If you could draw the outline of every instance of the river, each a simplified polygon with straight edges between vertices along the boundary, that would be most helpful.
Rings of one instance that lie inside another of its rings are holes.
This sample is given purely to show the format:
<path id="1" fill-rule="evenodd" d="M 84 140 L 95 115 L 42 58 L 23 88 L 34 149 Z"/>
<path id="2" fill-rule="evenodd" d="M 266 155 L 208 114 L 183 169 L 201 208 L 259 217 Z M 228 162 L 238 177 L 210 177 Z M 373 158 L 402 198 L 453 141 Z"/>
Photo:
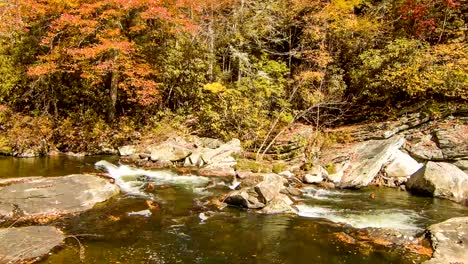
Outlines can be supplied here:
<path id="1" fill-rule="evenodd" d="M 210 197 L 229 190 L 224 182 L 203 177 L 181 176 L 169 171 L 150 172 L 122 166 L 107 169 L 120 180 L 125 192 L 105 203 L 78 216 L 71 216 L 52 222 L 70 236 L 66 241 L 66 245 L 46 259 L 43 263 L 260 263 L 416 263 L 426 259 L 397 247 L 393 248 L 375 246 L 371 247 L 347 244 L 339 240 L 335 234 L 346 230 L 372 227 L 396 229 L 416 235 L 429 225 L 452 217 L 468 215 L 467 208 L 445 200 L 412 196 L 406 192 L 384 188 L 371 188 L 359 191 L 323 190 L 310 187 L 304 189 L 305 195 L 298 205 L 299 216 L 283 215 L 261 215 L 236 208 L 227 208 L 221 211 L 208 211 L 201 204 Z M 57 176 L 79 173 L 96 172 L 95 163 L 103 159 L 117 164 L 118 157 L 75 157 L 57 156 L 31 159 L 19 159 L 8 157 L 0 157 L 0 177 Z M 142 174 L 145 182 L 155 182 L 155 189 L 152 193 L 141 192 Z M 160 209 L 148 211 L 147 200 L 156 201 Z M 375 194 L 375 199 L 369 199 L 370 192 Z M 81 242 L 81 260 L 79 244 L 75 238 Z M 206 185 L 215 186 L 205 190 Z"/>

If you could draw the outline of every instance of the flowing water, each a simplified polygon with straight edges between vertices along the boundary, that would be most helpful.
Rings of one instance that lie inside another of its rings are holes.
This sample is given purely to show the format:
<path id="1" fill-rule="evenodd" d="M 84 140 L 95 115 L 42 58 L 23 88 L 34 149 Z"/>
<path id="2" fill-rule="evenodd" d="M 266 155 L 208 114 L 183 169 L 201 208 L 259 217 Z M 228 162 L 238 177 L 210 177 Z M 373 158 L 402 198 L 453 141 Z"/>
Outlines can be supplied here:
<path id="1" fill-rule="evenodd" d="M 397 229 L 408 234 L 417 234 L 429 225 L 452 217 L 468 215 L 468 211 L 465 207 L 444 200 L 413 196 L 405 192 L 384 188 L 353 191 L 306 188 L 304 198 L 298 202 L 299 216 L 261 215 L 235 208 L 227 208 L 222 211 L 210 211 L 201 204 L 215 195 L 229 191 L 229 186 L 237 184 L 216 179 L 186 175 L 182 176 L 170 171 L 147 171 L 117 164 L 117 157 L 90 157 L 78 158 L 58 156 L 49 158 L 19 159 L 0 156 L 0 177 L 45 176 L 57 176 L 77 173 L 96 172 L 96 166 L 106 169 L 124 191 L 120 195 L 78 216 L 64 218 L 53 223 L 67 234 L 75 235 L 80 241 L 82 257 L 80 261 L 80 248 L 75 238 L 68 238 L 64 247 L 46 259 L 43 263 L 418 263 L 425 259 L 397 248 L 379 247 L 365 247 L 346 244 L 337 239 L 336 233 L 346 230 L 371 227 Z M 146 192 L 148 181 L 154 190 Z M 375 199 L 368 198 L 371 192 L 375 193 Z M 153 207 L 149 207 L 148 202 L 152 202 Z"/>

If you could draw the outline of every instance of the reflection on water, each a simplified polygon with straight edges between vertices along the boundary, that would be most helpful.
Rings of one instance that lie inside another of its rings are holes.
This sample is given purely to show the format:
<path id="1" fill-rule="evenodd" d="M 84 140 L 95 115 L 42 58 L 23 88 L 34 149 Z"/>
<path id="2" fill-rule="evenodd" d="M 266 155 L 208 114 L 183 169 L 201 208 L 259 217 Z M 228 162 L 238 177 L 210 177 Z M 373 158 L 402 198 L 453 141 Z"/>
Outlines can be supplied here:
<path id="1" fill-rule="evenodd" d="M 22 177 L 33 176 L 60 176 L 69 174 L 90 172 L 94 171 L 94 163 L 104 158 L 110 161 L 117 161 L 119 157 L 105 156 L 75 157 L 60 155 L 60 156 L 33 158 L 15 158 L 3 156 L 0 156 L 0 178 Z"/>
<path id="2" fill-rule="evenodd" d="M 78 236 L 85 249 L 84 261 L 80 261 L 77 242 L 69 238 L 65 247 L 42 262 L 45 263 L 217 263 L 295 263 L 419 263 L 422 259 L 396 249 L 390 252 L 386 247 L 367 248 L 356 245 L 348 245 L 338 240 L 334 234 L 349 228 L 380 224 L 384 226 L 408 225 L 417 228 L 423 228 L 431 223 L 444 220 L 452 216 L 467 215 L 466 209 L 448 201 L 417 197 L 396 190 L 380 189 L 357 191 L 326 191 L 314 189 L 307 190 L 308 195 L 300 202 L 301 216 L 276 216 L 260 215 L 233 208 L 212 212 L 207 219 L 200 219 L 200 213 L 208 214 L 207 209 L 200 205 L 206 200 L 205 180 L 201 177 L 181 183 L 173 180 L 178 176 L 168 172 L 150 172 L 125 168 L 135 174 L 154 175 L 147 181 L 162 182 L 152 194 L 160 207 L 148 208 L 148 197 L 123 194 L 80 215 L 58 220 L 52 224 L 62 229 L 65 233 Z M 94 164 L 103 157 L 78 159 L 62 157 L 22 160 L 4 157 L 0 159 L 0 172 L 2 176 L 64 175 L 74 173 L 93 172 Z M 219 185 L 208 190 L 215 195 L 230 190 L 227 186 Z M 375 199 L 369 199 L 369 192 L 375 192 Z M 332 222 L 343 222 L 349 225 L 339 225 Z"/>

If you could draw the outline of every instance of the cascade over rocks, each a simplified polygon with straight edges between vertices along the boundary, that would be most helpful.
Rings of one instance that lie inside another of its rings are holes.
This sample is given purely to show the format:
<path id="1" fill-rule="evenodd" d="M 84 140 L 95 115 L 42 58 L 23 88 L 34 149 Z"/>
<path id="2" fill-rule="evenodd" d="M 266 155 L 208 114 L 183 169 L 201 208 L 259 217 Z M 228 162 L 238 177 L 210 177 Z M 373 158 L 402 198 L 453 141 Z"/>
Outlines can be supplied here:
<path id="1" fill-rule="evenodd" d="M 0 229 L 0 263 L 32 263 L 44 257 L 52 250 L 56 247 L 61 245 L 65 237 L 63 233 L 55 227 L 47 226 L 28 226 L 30 227 L 8 228 L 4 228 Z"/>
<path id="2" fill-rule="evenodd" d="M 426 165 L 413 175 L 406 184 L 407 188 L 412 192 L 447 199 L 464 204 L 468 204 L 468 175 L 464 172 L 454 165 L 448 163 L 438 162 L 433 162 L 429 161 Z"/>
<path id="3" fill-rule="evenodd" d="M 432 259 L 423 263 L 432 264 L 459 263 L 465 263 L 468 259 L 468 217 L 456 217 L 458 218 L 453 218 L 438 224 L 431 225 L 428 229 L 430 233 L 434 252 Z"/>
<path id="4" fill-rule="evenodd" d="M 20 217 L 24 219 L 33 219 L 43 217 L 53 217 L 68 214 L 82 212 L 92 208 L 96 204 L 107 200 L 120 192 L 119 187 L 102 178 L 96 176 L 76 174 L 67 176 L 59 177 L 40 178 L 35 180 L 10 185 L 0 188 L 0 217 L 15 219 Z"/>

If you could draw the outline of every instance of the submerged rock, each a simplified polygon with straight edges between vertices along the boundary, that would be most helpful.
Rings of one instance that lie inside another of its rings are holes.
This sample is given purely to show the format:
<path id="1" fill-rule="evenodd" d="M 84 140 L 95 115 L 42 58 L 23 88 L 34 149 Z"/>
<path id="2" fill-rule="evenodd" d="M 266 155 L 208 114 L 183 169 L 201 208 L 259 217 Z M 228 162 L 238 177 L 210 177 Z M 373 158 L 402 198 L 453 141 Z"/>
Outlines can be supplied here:
<path id="1" fill-rule="evenodd" d="M 84 175 L 78 174 L 68 176 L 44 178 L 22 183 L 7 186 L 0 189 L 0 216 L 8 218 L 19 218 L 19 217 L 31 219 L 42 217 L 52 217 L 65 214 L 81 212 L 90 209 L 96 204 L 102 202 L 119 193 L 120 188 L 104 179 L 91 175 Z"/>
<path id="2" fill-rule="evenodd" d="M 459 217 L 457 218 L 453 218 L 438 224 L 431 225 L 428 229 L 430 233 L 434 252 L 432 259 L 424 263 L 432 264 L 453 263 L 465 263 L 468 259 L 468 217 Z"/>
<path id="3" fill-rule="evenodd" d="M 65 237 L 63 233 L 55 227 L 47 226 L 28 226 L 30 227 L 8 228 L 0 229 L 0 263 L 28 263 L 36 261 L 47 255 L 51 250 L 60 245 L 61 245 Z"/>
<path id="4" fill-rule="evenodd" d="M 412 192 L 447 199 L 464 204 L 468 204 L 468 175 L 452 164 L 440 162 L 433 162 L 429 161 L 426 165 L 413 175 L 406 184 L 408 190 Z"/>

